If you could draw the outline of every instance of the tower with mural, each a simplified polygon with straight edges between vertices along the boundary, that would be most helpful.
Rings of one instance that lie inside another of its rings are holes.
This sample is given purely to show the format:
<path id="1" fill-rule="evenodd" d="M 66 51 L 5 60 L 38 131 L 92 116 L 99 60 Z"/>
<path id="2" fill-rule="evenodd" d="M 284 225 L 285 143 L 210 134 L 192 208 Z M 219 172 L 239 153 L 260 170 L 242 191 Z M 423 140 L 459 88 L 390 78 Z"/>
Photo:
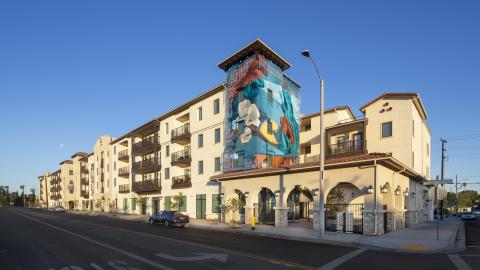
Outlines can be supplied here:
<path id="1" fill-rule="evenodd" d="M 297 162 L 299 149 L 300 105 L 299 85 L 283 73 L 291 65 L 261 41 L 257 39 L 217 65 L 226 72 L 226 84 L 225 99 L 226 107 L 225 132 L 225 148 L 223 160 L 223 171 L 228 172 L 253 169 L 279 167 Z"/>

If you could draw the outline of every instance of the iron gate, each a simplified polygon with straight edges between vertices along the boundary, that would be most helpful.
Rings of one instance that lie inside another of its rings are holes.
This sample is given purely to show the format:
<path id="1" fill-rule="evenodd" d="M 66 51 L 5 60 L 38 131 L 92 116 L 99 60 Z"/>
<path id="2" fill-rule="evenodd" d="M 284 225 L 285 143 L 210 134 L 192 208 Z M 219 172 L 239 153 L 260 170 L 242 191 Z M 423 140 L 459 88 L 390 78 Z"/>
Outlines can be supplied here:
<path id="1" fill-rule="evenodd" d="M 325 204 L 325 229 L 329 231 L 334 231 L 352 233 L 363 234 L 363 214 L 364 204 Z"/>

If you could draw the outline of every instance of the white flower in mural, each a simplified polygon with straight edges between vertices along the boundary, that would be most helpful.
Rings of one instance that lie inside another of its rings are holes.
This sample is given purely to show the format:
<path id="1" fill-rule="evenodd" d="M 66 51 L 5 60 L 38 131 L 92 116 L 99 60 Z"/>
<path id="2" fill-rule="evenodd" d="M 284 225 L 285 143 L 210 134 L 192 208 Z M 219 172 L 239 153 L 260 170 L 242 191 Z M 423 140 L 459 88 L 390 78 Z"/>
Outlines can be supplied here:
<path id="1" fill-rule="evenodd" d="M 239 117 L 244 117 L 246 116 L 248 112 L 248 108 L 250 107 L 251 103 L 249 100 L 244 100 L 238 104 L 238 111 Z"/>
<path id="2" fill-rule="evenodd" d="M 252 136 L 251 128 L 247 127 L 244 129 L 244 133 L 240 135 L 240 141 L 242 144 L 245 143 L 249 142 Z"/>
<path id="3" fill-rule="evenodd" d="M 246 125 L 249 126 L 252 124 L 258 127 L 260 126 L 260 122 L 259 117 L 260 117 L 260 113 L 256 105 L 255 104 L 251 104 L 248 109 L 247 117 L 247 121 Z"/>

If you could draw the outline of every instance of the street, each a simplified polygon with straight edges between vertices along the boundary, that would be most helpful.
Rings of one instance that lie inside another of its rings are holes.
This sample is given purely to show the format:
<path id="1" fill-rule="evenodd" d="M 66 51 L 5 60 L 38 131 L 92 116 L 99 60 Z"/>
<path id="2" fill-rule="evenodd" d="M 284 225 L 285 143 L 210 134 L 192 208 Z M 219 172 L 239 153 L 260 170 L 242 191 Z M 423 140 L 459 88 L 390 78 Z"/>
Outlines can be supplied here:
<path id="1" fill-rule="evenodd" d="M 170 228 L 143 223 L 96 216 L 74 215 L 66 213 L 53 213 L 48 211 L 9 207 L 0 208 L 0 269 L 35 269 L 56 270 L 105 269 L 123 270 L 146 269 L 354 269 L 480 269 L 480 222 L 466 222 L 467 251 L 453 255 L 441 254 L 420 254 L 379 251 L 267 238 L 193 228 Z"/>

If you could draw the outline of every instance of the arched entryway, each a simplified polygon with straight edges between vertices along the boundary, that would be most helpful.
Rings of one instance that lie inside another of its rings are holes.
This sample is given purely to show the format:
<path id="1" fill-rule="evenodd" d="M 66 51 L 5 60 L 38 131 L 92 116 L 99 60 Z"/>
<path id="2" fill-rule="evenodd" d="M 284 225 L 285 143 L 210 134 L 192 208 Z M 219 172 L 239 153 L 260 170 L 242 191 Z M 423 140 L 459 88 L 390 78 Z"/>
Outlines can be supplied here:
<path id="1" fill-rule="evenodd" d="M 75 205 L 74 201 L 69 201 L 68 204 L 68 209 L 70 210 L 74 210 Z"/>
<path id="2" fill-rule="evenodd" d="M 259 223 L 268 224 L 275 224 L 275 212 L 274 208 L 276 205 L 276 199 L 274 193 L 270 189 L 263 187 L 258 194 L 258 203 L 255 204 L 255 210 L 257 219 Z"/>
<path id="3" fill-rule="evenodd" d="M 326 197 L 325 212 L 325 230 L 344 232 L 363 234 L 363 217 L 364 199 L 363 194 L 359 188 L 352 184 L 347 182 L 341 182 L 329 191 Z"/>
<path id="4" fill-rule="evenodd" d="M 287 198 L 287 205 L 289 209 L 288 216 L 289 221 L 294 221 L 304 219 L 310 220 L 310 210 L 312 209 L 313 197 L 311 191 L 305 187 L 300 185 L 296 185 L 290 192 Z"/>

